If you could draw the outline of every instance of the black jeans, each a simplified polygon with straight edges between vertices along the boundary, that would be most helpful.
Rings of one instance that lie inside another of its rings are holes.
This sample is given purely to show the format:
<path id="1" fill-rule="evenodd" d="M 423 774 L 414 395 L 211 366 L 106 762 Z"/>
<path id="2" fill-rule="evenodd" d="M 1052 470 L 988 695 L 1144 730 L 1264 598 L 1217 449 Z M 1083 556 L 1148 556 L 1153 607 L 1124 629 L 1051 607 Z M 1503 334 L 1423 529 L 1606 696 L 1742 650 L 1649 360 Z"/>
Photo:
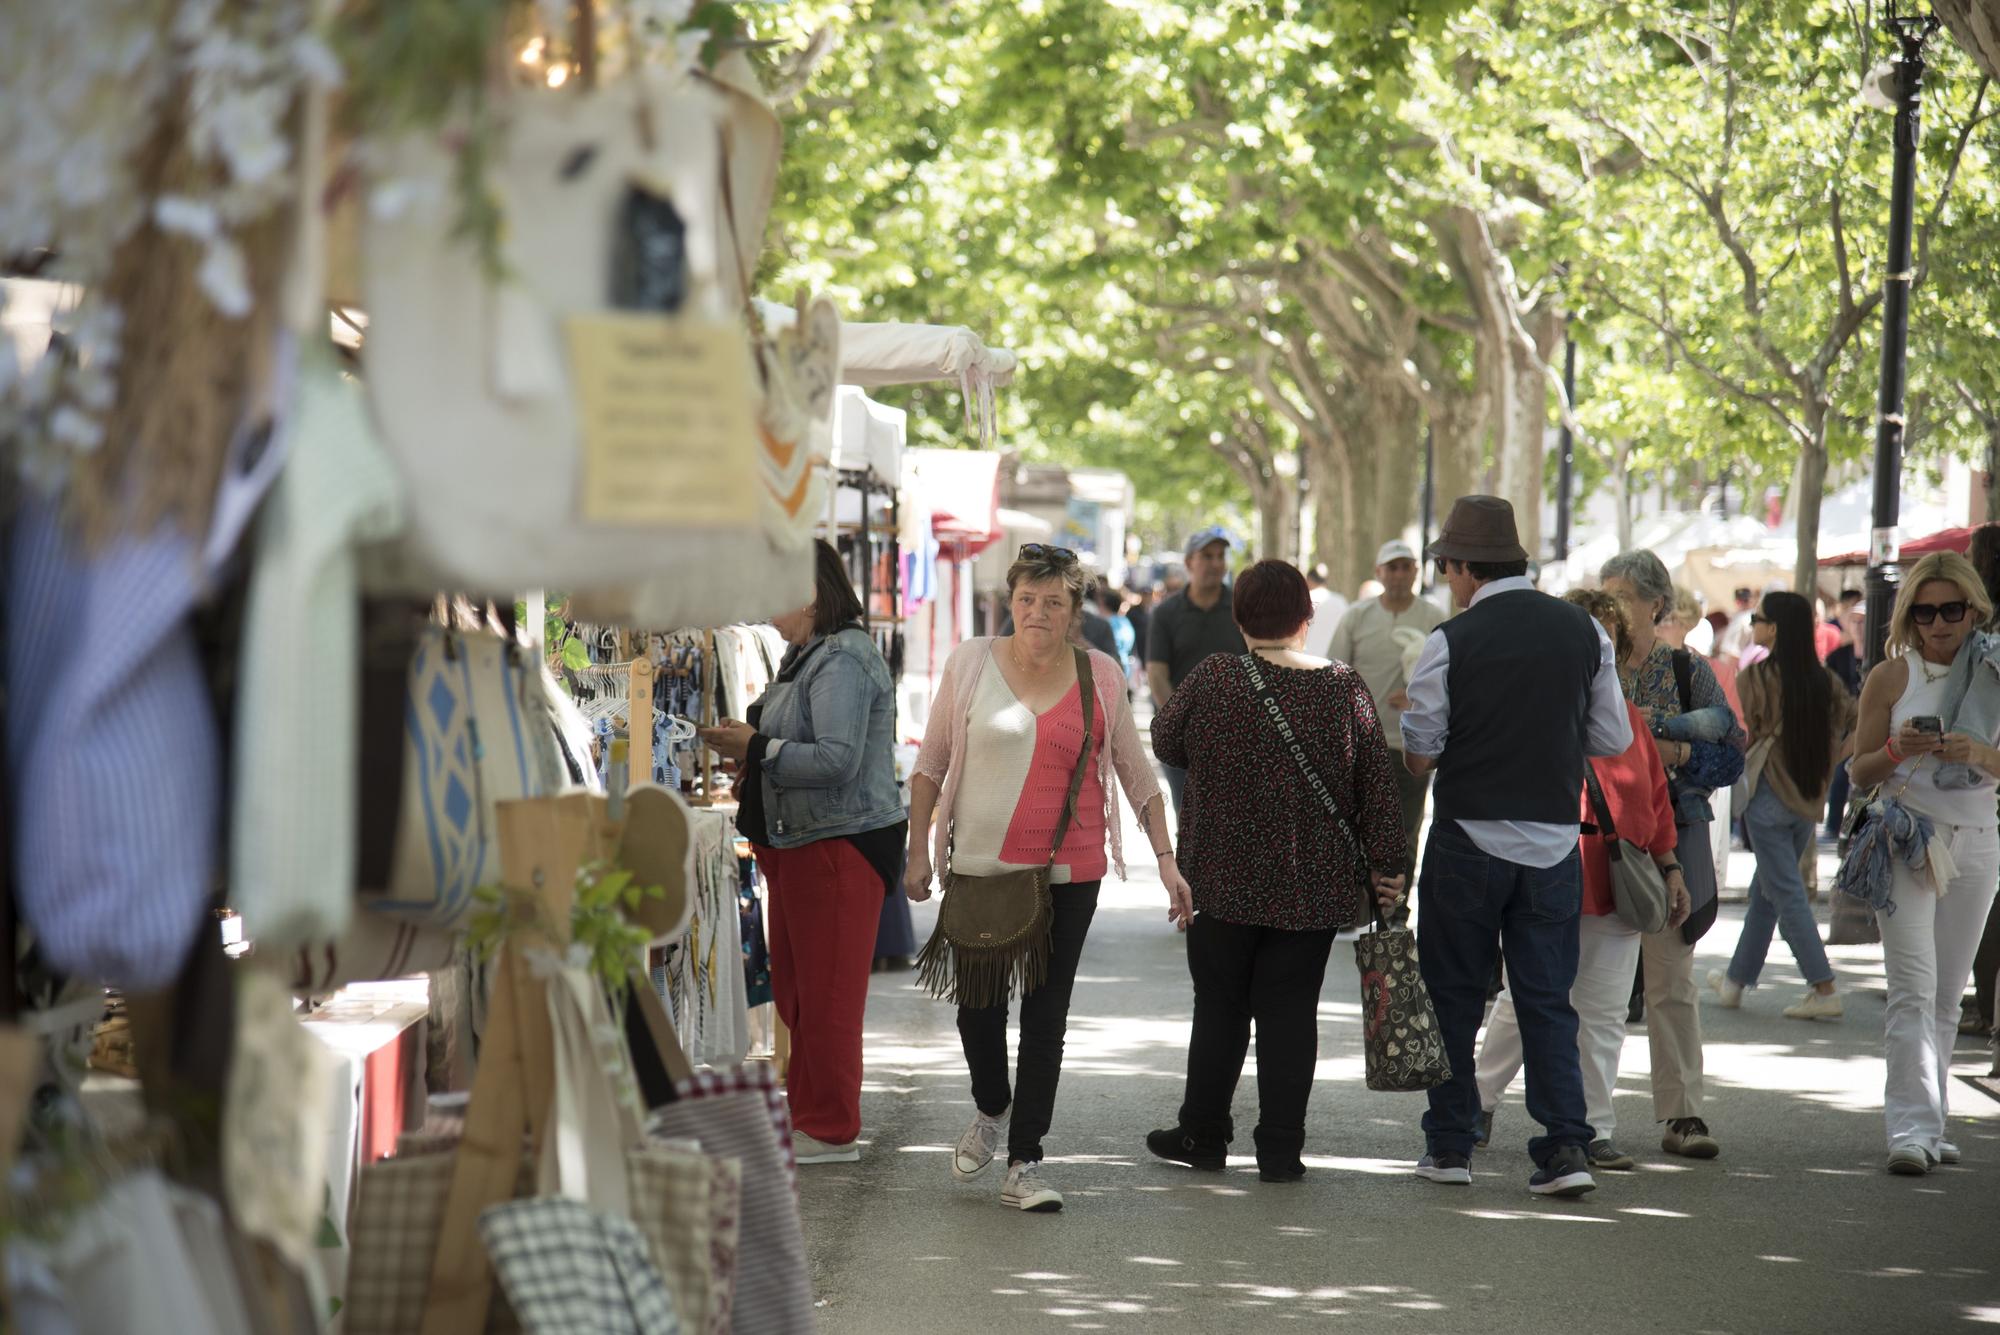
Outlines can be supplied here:
<path id="1" fill-rule="evenodd" d="M 1316 1068 L 1318 1002 L 1335 930 L 1296 931 L 1233 923 L 1204 912 L 1196 916 L 1187 935 L 1186 949 L 1195 995 L 1186 1090 L 1179 1118 L 1182 1129 L 1196 1138 L 1230 1141 L 1233 1137 L 1232 1103 L 1255 1022 L 1258 1059 L 1259 1124 L 1255 1133 L 1259 1148 L 1296 1151 L 1303 1144 L 1306 1110 Z"/>
<path id="2" fill-rule="evenodd" d="M 1006 1033 L 1008 1005 L 975 1009 L 959 1007 L 958 1024 L 977 1108 L 995 1118 L 1012 1106 L 1008 1148 L 1009 1162 L 1038 1162 L 1043 1158 L 1042 1138 L 1049 1130 L 1061 1068 L 1070 1000 L 1084 944 L 1097 904 L 1100 881 L 1052 886 L 1054 908 L 1048 978 L 1021 1000 L 1018 1069 L 1011 1093 L 1009 1088 Z"/>

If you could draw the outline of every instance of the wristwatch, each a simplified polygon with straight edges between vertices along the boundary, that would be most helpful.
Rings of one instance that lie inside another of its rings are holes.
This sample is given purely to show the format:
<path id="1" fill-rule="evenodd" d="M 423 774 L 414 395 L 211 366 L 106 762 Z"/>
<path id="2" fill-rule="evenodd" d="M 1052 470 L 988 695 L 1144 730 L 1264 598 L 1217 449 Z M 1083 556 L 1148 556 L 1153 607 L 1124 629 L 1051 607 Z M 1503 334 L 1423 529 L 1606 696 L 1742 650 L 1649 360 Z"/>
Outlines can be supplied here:
<path id="1" fill-rule="evenodd" d="M 1678 863 L 1660 865 L 1658 869 L 1663 876 L 1668 874 L 1681 872 L 1683 869 Z"/>

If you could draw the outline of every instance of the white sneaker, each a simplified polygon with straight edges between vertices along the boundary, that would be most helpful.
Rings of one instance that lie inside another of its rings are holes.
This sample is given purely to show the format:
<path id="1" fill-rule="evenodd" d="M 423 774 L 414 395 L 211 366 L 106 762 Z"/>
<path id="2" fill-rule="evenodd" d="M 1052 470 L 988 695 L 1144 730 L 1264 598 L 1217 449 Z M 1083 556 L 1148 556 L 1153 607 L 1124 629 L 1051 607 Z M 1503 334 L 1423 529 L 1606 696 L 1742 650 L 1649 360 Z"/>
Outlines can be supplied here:
<path id="1" fill-rule="evenodd" d="M 1963 1161 L 1960 1149 L 1956 1144 L 1941 1139 L 1938 1143 L 1938 1163 L 1945 1165 L 1958 1165 Z"/>
<path id="2" fill-rule="evenodd" d="M 1002 1204 L 1027 1212 L 1057 1212 L 1063 1208 L 1064 1198 L 1060 1193 L 1041 1180 L 1039 1162 L 1021 1162 L 1010 1165 L 1003 1188 Z"/>
<path id="3" fill-rule="evenodd" d="M 981 1174 L 993 1160 L 1007 1125 L 1009 1113 L 1004 1111 L 997 1119 L 980 1112 L 956 1145 L 951 1170 L 958 1181 L 969 1181 Z"/>
<path id="4" fill-rule="evenodd" d="M 1804 1020 L 1827 1019 L 1840 1019 L 1844 1014 L 1844 1003 L 1839 993 L 1823 994 L 1809 988 L 1803 998 L 1783 1011 L 1785 1017 Z"/>
<path id="5" fill-rule="evenodd" d="M 1887 1171 L 1893 1175 L 1922 1176 L 1931 1172 L 1934 1161 L 1930 1153 L 1920 1145 L 1912 1142 L 1898 1145 L 1890 1151 L 1887 1161 Z"/>
<path id="6" fill-rule="evenodd" d="M 1728 978 L 1725 972 L 1712 970 L 1707 975 L 1707 984 L 1717 994 L 1718 1004 L 1725 1008 L 1740 1008 L 1744 988 Z"/>
<path id="7" fill-rule="evenodd" d="M 800 1165 L 855 1162 L 861 1158 L 858 1140 L 842 1144 L 832 1144 L 820 1141 L 802 1132 L 794 1130 L 792 1137 L 793 1150 L 795 1162 Z"/>

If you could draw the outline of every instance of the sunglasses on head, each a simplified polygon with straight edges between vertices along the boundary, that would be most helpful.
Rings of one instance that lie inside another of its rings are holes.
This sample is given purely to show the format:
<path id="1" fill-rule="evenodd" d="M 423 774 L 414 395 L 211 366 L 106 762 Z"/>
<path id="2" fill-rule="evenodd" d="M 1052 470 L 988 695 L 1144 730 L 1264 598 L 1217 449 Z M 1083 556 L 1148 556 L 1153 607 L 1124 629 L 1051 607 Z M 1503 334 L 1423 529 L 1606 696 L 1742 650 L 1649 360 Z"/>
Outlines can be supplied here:
<path id="1" fill-rule="evenodd" d="M 1964 620 L 1969 610 L 1969 603 L 1963 599 L 1940 604 L 1918 603 L 1911 605 L 1910 612 L 1912 621 L 1919 625 L 1928 626 L 1940 617 L 1948 624 L 1956 624 Z"/>
<path id="2" fill-rule="evenodd" d="M 1021 546 L 1018 552 L 1019 559 L 1050 562 L 1060 565 L 1071 565 L 1076 563 L 1078 559 L 1074 551 L 1066 548 L 1038 543 L 1029 543 Z"/>

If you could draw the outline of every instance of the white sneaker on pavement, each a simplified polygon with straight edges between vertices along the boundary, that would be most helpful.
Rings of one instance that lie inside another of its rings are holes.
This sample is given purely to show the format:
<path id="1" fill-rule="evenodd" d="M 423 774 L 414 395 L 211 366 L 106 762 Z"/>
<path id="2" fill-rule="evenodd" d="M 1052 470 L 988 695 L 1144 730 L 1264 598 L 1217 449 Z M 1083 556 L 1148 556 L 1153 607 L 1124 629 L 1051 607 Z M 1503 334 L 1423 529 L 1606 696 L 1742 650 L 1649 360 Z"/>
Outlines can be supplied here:
<path id="1" fill-rule="evenodd" d="M 952 1161 L 952 1173 L 958 1181 L 970 1181 L 982 1173 L 993 1160 L 1007 1125 L 1009 1113 L 1004 1111 L 997 1119 L 980 1112 L 957 1144 Z"/>
<path id="2" fill-rule="evenodd" d="M 1938 1163 L 1945 1165 L 1959 1165 L 1962 1161 L 1962 1155 L 1959 1147 L 1954 1143 L 1940 1139 L 1938 1143 Z"/>
<path id="3" fill-rule="evenodd" d="M 1717 995 L 1719 1005 L 1726 1008 L 1740 1008 L 1742 996 L 1744 990 L 1742 986 L 1729 979 L 1724 971 L 1712 970 L 1707 975 L 1707 984 Z"/>
<path id="4" fill-rule="evenodd" d="M 1809 988 L 1803 998 L 1782 1012 L 1786 1017 L 1800 1020 L 1839 1019 L 1844 1015 L 1844 1006 L 1840 993 L 1822 994 Z"/>
<path id="5" fill-rule="evenodd" d="M 1922 1176 L 1930 1172 L 1934 1164 L 1932 1155 L 1921 1145 L 1911 1142 L 1895 1146 L 1889 1153 L 1886 1166 L 1888 1172 L 1895 1175 Z"/>
<path id="6" fill-rule="evenodd" d="M 1020 1162 L 1009 1165 L 1002 1194 L 1002 1204 L 1027 1212 L 1057 1212 L 1063 1208 L 1064 1199 L 1060 1193 L 1045 1183 L 1040 1176 L 1041 1164 L 1037 1162 Z"/>
<path id="7" fill-rule="evenodd" d="M 801 1165 L 854 1162 L 861 1158 L 858 1140 L 842 1144 L 833 1144 L 820 1141 L 802 1132 L 794 1130 L 792 1140 L 795 1163 Z"/>

